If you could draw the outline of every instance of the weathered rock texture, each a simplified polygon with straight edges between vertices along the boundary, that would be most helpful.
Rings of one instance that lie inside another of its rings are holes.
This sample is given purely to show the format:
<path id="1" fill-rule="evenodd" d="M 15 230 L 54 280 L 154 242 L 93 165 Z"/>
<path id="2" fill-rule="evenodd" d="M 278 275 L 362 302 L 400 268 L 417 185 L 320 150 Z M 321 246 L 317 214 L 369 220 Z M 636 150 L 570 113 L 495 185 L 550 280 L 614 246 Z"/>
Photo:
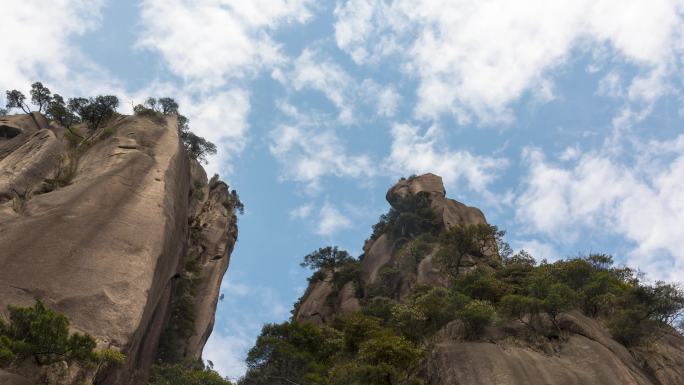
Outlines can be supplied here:
<path id="1" fill-rule="evenodd" d="M 194 257 L 200 259 L 201 281 L 195 306 L 197 313 L 195 333 L 185 344 L 187 357 L 198 358 L 212 326 L 220 281 L 226 269 L 237 234 L 233 209 L 224 205 L 227 186 L 217 181 L 208 186 L 205 173 L 194 160 L 189 160 L 179 138 L 175 117 L 171 116 L 158 120 L 118 115 L 80 146 L 69 143 L 62 128 L 50 124 L 37 113 L 34 120 L 24 114 L 0 118 L 0 281 L 0 310 L 9 304 L 29 306 L 38 298 L 69 317 L 75 330 L 93 335 L 101 347 L 118 348 L 128 356 L 125 364 L 104 374 L 101 379 L 107 384 L 132 384 L 144 378 L 155 359 L 160 334 L 168 322 L 175 276 L 180 272 L 191 248 L 202 249 Z M 191 227 L 199 226 L 202 236 L 191 242 Z"/>
<path id="2" fill-rule="evenodd" d="M 557 340 L 530 341 L 526 334 L 528 330 L 518 321 L 488 329 L 484 338 L 476 342 L 463 340 L 464 328 L 458 319 L 446 325 L 428 342 L 424 370 L 428 385 L 673 385 L 684 384 L 684 338 L 673 330 L 663 329 L 658 337 L 645 347 L 629 349 L 612 339 L 606 328 L 597 321 L 576 312 L 559 315 L 558 325 L 561 337 Z M 421 260 L 417 267 L 406 268 L 402 261 L 402 250 L 385 233 L 366 242 L 361 267 L 362 293 L 372 287 L 388 269 L 399 273 L 400 277 L 395 287 L 394 299 L 405 299 L 412 286 L 417 284 L 447 286 L 449 281 L 433 263 L 436 247 Z M 388 191 L 387 200 L 393 205 L 409 196 L 424 193 L 429 197 L 431 207 L 442 230 L 457 225 L 474 225 L 487 223 L 481 211 L 445 197 L 445 191 L 440 177 L 431 173 L 399 182 Z M 323 323 L 359 309 L 359 298 L 353 288 L 337 294 L 333 302 L 328 298 L 333 292 L 330 272 L 325 279 L 312 282 L 295 311 L 294 319 L 301 322 Z"/>
<path id="3" fill-rule="evenodd" d="M 665 330 L 646 348 L 635 348 L 630 350 L 613 340 L 605 328 L 596 321 L 577 312 L 560 315 L 559 326 L 566 335 L 562 340 L 551 342 L 547 341 L 542 345 L 526 344 L 512 337 L 525 329 L 519 325 L 507 325 L 508 330 L 491 329 L 487 338 L 495 342 L 468 342 L 460 340 L 458 331 L 449 334 L 449 329 L 459 326 L 452 324 L 448 325 L 437 335 L 427 361 L 428 383 L 441 385 L 462 384 L 618 385 L 626 384 L 643 385 L 672 385 L 684 383 L 684 363 L 681 356 L 684 351 L 684 339 L 671 330 Z M 508 338 L 500 338 L 506 333 Z"/>

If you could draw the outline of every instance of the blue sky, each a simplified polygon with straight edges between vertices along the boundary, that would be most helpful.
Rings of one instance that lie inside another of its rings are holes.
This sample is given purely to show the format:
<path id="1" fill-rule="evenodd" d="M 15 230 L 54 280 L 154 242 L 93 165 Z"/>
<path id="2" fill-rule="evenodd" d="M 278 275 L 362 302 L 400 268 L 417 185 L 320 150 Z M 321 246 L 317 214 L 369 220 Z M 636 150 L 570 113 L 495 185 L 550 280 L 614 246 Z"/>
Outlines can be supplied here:
<path id="1" fill-rule="evenodd" d="M 316 248 L 334 243 L 358 255 L 372 225 L 387 208 L 385 190 L 401 176 L 432 171 L 443 176 L 448 196 L 482 209 L 490 222 L 508 230 L 508 240 L 516 249 L 525 248 L 539 258 L 553 259 L 594 251 L 613 253 L 618 261 L 638 267 L 654 279 L 680 280 L 684 269 L 684 104 L 682 98 L 684 66 L 684 5 L 681 1 L 597 0 L 539 1 L 411 0 L 269 0 L 17 1 L 0 0 L 3 16 L 0 35 L 22 37 L 4 40 L 0 64 L 0 89 L 24 88 L 39 79 L 54 91 L 69 96 L 114 93 L 120 96 L 124 113 L 148 96 L 175 96 L 195 131 L 218 144 L 220 153 L 209 161 L 208 172 L 217 172 L 239 191 L 247 211 L 240 219 L 240 237 L 223 285 L 224 300 L 219 304 L 216 328 L 204 353 L 223 374 L 235 379 L 245 370 L 242 360 L 264 322 L 282 322 L 304 289 L 308 272 L 297 266 L 304 255 Z"/>

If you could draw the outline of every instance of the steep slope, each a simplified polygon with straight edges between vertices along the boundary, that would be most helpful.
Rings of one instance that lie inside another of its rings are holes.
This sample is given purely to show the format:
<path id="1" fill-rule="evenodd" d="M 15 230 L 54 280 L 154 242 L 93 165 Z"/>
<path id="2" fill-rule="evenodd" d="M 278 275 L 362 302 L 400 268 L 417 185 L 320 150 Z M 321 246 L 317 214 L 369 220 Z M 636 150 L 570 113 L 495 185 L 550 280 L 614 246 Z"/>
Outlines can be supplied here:
<path id="1" fill-rule="evenodd" d="M 0 136 L 0 305 L 3 310 L 8 304 L 28 306 L 37 298 L 69 317 L 75 330 L 88 333 L 96 338 L 100 347 L 113 347 L 128 355 L 125 364 L 102 375 L 102 384 L 128 384 L 143 380 L 155 359 L 160 336 L 172 319 L 176 281 L 183 278 L 189 258 L 195 260 L 200 278 L 192 302 L 197 315 L 192 333 L 179 343 L 186 358 L 197 359 L 212 327 L 219 286 L 237 235 L 235 215 L 226 184 L 214 179 L 209 185 L 201 167 L 187 156 L 179 138 L 175 115 L 156 119 L 118 115 L 86 141 L 76 146 L 66 131 L 35 114 L 39 127 L 26 115 L 5 116 L 0 123 L 0 131 L 13 134 Z M 61 379 L 66 383 L 88 377 L 84 370 L 72 370 Z M 19 368 L 19 372 L 36 382 L 43 373 L 35 368 Z"/>
<path id="2" fill-rule="evenodd" d="M 437 332 L 417 341 L 426 351 L 420 365 L 420 377 L 426 384 L 441 385 L 463 384 L 616 385 L 620 384 L 667 385 L 684 384 L 684 337 L 673 329 L 662 325 L 652 327 L 650 336 L 640 343 L 626 346 L 614 339 L 602 319 L 589 317 L 576 310 L 566 309 L 566 312 L 533 315 L 520 312 L 519 319 L 502 317 L 492 326 L 486 326 L 475 339 L 464 320 L 456 319 L 441 326 Z M 374 228 L 374 234 L 365 244 L 359 272 L 354 279 L 348 279 L 351 264 L 317 272 L 311 280 L 309 287 L 295 309 L 292 320 L 317 325 L 331 325 L 342 333 L 348 333 L 344 322 L 362 322 L 357 320 L 337 322 L 337 318 L 351 315 L 361 310 L 366 314 L 381 316 L 377 308 L 369 308 L 374 298 L 382 298 L 381 304 L 398 303 L 393 309 L 404 309 L 401 304 L 423 300 L 428 297 L 411 297 L 413 289 L 423 285 L 448 288 L 456 283 L 438 265 L 435 259 L 440 249 L 440 241 L 432 235 L 418 231 L 407 236 L 400 216 L 391 215 Z M 481 211 L 446 198 L 441 178 L 432 173 L 400 181 L 387 192 L 387 199 L 397 213 L 406 206 L 405 202 L 427 202 L 434 227 L 425 227 L 433 233 L 443 233 L 457 226 L 486 225 L 486 220 Z M 469 290 L 497 290 L 496 281 L 477 281 L 477 273 L 492 271 L 492 278 L 502 267 L 502 259 L 493 247 L 490 252 L 477 256 L 467 255 L 462 259 L 461 282 Z M 385 307 L 390 329 L 405 327 L 402 333 L 410 339 L 413 325 L 420 326 L 427 316 L 414 313 L 390 313 Z M 582 280 L 592 267 L 590 262 L 570 261 L 568 269 L 578 269 L 577 279 Z M 524 261 L 518 266 L 510 264 L 512 273 L 504 278 L 515 281 L 521 274 L 534 269 Z M 611 297 L 603 296 L 599 305 L 609 307 Z M 389 372 L 379 383 L 390 383 L 394 372 Z M 500 297 L 506 294 L 485 292 L 475 295 Z M 598 275 L 607 279 L 609 270 L 596 270 Z M 259 383 L 253 375 L 245 384 Z M 547 306 L 548 299 L 531 307 Z M 592 285 L 582 290 L 604 290 Z M 362 372 L 367 362 L 356 363 Z M 422 206 L 411 203 L 413 212 Z M 564 298 L 556 298 L 556 303 L 564 303 Z M 413 215 L 412 221 L 418 221 L 420 216 Z M 395 223 L 394 228 L 388 226 L 387 221 Z M 626 273 L 618 268 L 617 275 Z M 326 355 L 322 362 L 332 359 Z"/>

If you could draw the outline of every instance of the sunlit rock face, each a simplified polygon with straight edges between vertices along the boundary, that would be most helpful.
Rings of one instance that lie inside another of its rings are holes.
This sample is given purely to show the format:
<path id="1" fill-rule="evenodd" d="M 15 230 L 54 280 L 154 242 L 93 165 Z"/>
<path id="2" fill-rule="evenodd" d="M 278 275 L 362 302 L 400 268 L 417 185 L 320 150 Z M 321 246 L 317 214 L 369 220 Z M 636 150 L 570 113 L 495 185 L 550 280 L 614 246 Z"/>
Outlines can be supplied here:
<path id="1" fill-rule="evenodd" d="M 200 165 L 187 157 L 178 133 L 175 116 L 153 119 L 128 116 L 116 116 L 87 140 L 76 144 L 65 129 L 47 121 L 40 114 L 3 117 L 0 121 L 0 153 L 0 308 L 9 304 L 27 306 L 39 298 L 49 306 L 69 317 L 74 330 L 89 333 L 97 339 L 99 346 L 117 349 L 128 355 L 125 364 L 101 375 L 104 384 L 128 384 L 143 380 L 156 357 L 160 335 L 169 321 L 175 281 L 189 258 L 195 258 L 200 270 L 194 305 L 196 315 L 195 330 L 187 340 L 180 342 L 184 356 L 194 360 L 200 357 L 204 344 L 212 329 L 220 282 L 227 268 L 237 233 L 234 209 L 228 205 L 228 186 L 217 180 L 208 181 Z"/>

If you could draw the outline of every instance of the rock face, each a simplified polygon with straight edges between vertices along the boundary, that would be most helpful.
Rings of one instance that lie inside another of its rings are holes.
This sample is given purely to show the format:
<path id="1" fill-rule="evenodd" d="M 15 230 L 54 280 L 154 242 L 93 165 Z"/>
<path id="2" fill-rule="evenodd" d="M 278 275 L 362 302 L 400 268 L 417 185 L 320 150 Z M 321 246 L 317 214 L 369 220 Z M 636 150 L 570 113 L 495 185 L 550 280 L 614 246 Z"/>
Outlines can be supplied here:
<path id="1" fill-rule="evenodd" d="M 49 124 L 37 113 L 33 118 L 20 115 L 0 118 L 0 281 L 0 309 L 9 304 L 28 306 L 39 298 L 54 309 L 67 315 L 76 331 L 86 332 L 97 338 L 99 346 L 120 349 L 128 356 L 125 364 L 104 374 L 101 380 L 106 384 L 133 384 L 145 378 L 155 358 L 160 335 L 169 321 L 175 278 L 193 247 L 203 250 L 195 255 L 201 268 L 201 279 L 195 303 L 197 314 L 194 334 L 185 344 L 186 357 L 198 358 L 212 327 L 219 286 L 237 235 L 234 211 L 226 202 L 227 186 L 217 180 L 208 186 L 205 173 L 196 162 L 188 159 L 179 137 L 174 115 L 159 120 L 118 115 L 85 142 L 77 146 L 70 144 L 62 128 Z M 191 240 L 191 228 L 199 227 L 201 237 Z"/>
<path id="2" fill-rule="evenodd" d="M 423 284 L 447 286 L 448 280 L 432 263 L 433 253 L 428 254 L 414 270 L 403 269 L 401 250 L 383 233 L 379 238 L 368 240 L 364 246 L 364 256 L 361 262 L 362 284 L 366 289 L 380 280 L 384 270 L 393 269 L 402 269 L 400 288 L 397 297 L 404 298 L 415 284 Z M 410 196 L 426 193 L 439 228 L 446 229 L 456 225 L 487 224 L 485 217 L 479 209 L 467 206 L 454 200 L 446 198 L 446 193 L 441 177 L 433 174 L 426 174 L 402 180 L 388 190 L 385 198 L 395 208 L 398 202 Z M 328 297 L 333 293 L 330 273 L 325 279 L 315 282 L 309 287 L 295 313 L 294 317 L 297 321 L 320 323 L 342 314 L 347 314 L 360 309 L 360 298 L 356 298 L 356 291 L 349 288 L 342 290 L 332 302 Z"/>
<path id="3" fill-rule="evenodd" d="M 605 327 L 595 320 L 575 311 L 559 315 L 557 322 L 562 339 L 531 342 L 527 338 L 527 329 L 522 323 L 515 321 L 489 328 L 479 341 L 467 341 L 463 339 L 465 329 L 461 321 L 451 321 L 426 342 L 427 352 L 422 370 L 429 385 L 617 385 L 622 384 L 645 385 L 673 385 L 684 384 L 684 337 L 670 329 L 663 329 L 657 339 L 645 347 L 627 348 L 611 338 Z M 361 266 L 360 283 L 362 290 L 348 289 L 329 299 L 333 292 L 332 275 L 329 271 L 325 278 L 311 283 L 294 314 L 294 319 L 301 322 L 325 323 L 337 317 L 358 310 L 363 299 L 377 284 L 390 282 L 391 295 L 395 300 L 404 301 L 413 285 L 449 286 L 449 279 L 434 265 L 433 258 L 438 248 L 428 246 L 427 252 L 417 265 L 405 263 L 407 246 L 412 244 L 410 240 L 402 245 L 390 239 L 387 234 L 382 234 L 366 242 Z M 441 178 L 433 174 L 426 174 L 397 182 L 388 192 L 387 200 L 395 209 L 401 200 L 420 194 L 426 195 L 441 231 L 456 225 L 472 225 L 487 224 L 486 219 L 480 210 L 446 198 Z M 355 299 L 354 306 L 342 306 L 351 302 L 351 298 Z M 498 254 L 489 257 L 499 258 Z"/>
<path id="4" fill-rule="evenodd" d="M 586 317 L 575 311 L 561 315 L 559 322 L 560 328 L 569 333 L 566 341 L 535 348 L 526 345 L 501 342 L 494 343 L 461 341 L 443 332 L 438 336 L 427 361 L 428 383 L 433 384 L 483 384 L 619 385 L 624 384 L 647 385 L 684 384 L 684 363 L 681 358 L 684 351 L 684 338 L 664 329 L 662 338 L 649 347 L 647 354 L 639 354 L 641 348 L 631 351 L 612 339 L 605 329 L 594 320 Z"/>

